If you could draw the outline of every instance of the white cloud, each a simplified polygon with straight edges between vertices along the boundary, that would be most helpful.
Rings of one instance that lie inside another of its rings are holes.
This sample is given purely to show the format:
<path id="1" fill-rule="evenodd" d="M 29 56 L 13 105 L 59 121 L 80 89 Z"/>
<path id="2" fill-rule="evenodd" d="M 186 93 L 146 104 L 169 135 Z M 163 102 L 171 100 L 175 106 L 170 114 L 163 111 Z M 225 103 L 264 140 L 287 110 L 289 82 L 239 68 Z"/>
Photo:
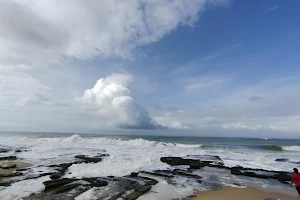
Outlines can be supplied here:
<path id="1" fill-rule="evenodd" d="M 113 74 L 106 78 L 102 78 L 98 80 L 95 86 L 91 89 L 87 89 L 84 94 L 79 100 L 85 104 L 91 105 L 95 105 L 96 112 L 103 118 L 108 118 L 112 120 L 113 125 L 123 128 L 144 128 L 142 129 L 162 127 L 150 118 L 146 109 L 137 104 L 135 100 L 131 96 L 130 91 L 128 85 L 132 79 L 132 76 L 125 74 Z"/>
<path id="2" fill-rule="evenodd" d="M 184 129 L 188 128 L 188 126 L 182 123 L 178 118 L 174 117 L 173 113 L 169 112 L 166 113 L 165 112 L 163 116 L 158 116 L 154 118 L 155 120 L 164 126 L 172 129 Z"/>
<path id="3" fill-rule="evenodd" d="M 265 15 L 269 13 L 274 11 L 279 8 L 279 5 L 277 5 L 272 7 L 268 9 L 267 9 L 261 13 L 261 15 Z"/>
<path id="4" fill-rule="evenodd" d="M 100 1 L 92 0 L 86 1 L 74 0 L 47 0 L 43 1 L 35 0 L 1 0 L 0 5 L 0 101 L 1 106 L 0 119 L 0 129 L 11 130 L 32 130 L 45 131 L 74 130 L 88 128 L 103 128 L 116 126 L 126 128 L 152 128 L 160 126 L 148 115 L 147 111 L 132 98 L 129 88 L 129 84 L 132 79 L 131 75 L 117 74 L 99 80 L 93 88 L 86 90 L 80 101 L 85 103 L 85 107 L 81 109 L 82 105 L 74 100 L 75 96 L 79 96 L 88 83 L 87 79 L 75 66 L 71 66 L 74 59 L 80 59 L 84 67 L 87 59 L 100 58 L 131 58 L 136 50 L 140 47 L 158 41 L 181 25 L 193 25 L 200 15 L 208 6 L 227 5 L 228 0 L 163 0 L 159 1 L 149 0 L 106 0 Z M 181 127 L 179 123 L 175 121 L 172 126 Z"/>
<path id="5" fill-rule="evenodd" d="M 209 87 L 211 87 L 215 86 L 220 85 L 227 81 L 228 79 L 221 77 L 201 77 L 197 78 L 190 78 L 186 80 L 185 81 L 184 89 L 187 91 L 194 91 Z"/>
<path id="6" fill-rule="evenodd" d="M 40 81 L 34 78 L 27 73 L 28 70 L 30 70 L 30 67 L 25 65 L 7 66 L 0 65 L 0 103 L 2 107 L 9 106 L 19 105 L 23 104 L 27 101 L 32 98 L 36 98 L 38 96 L 46 96 L 50 91 L 51 93 L 51 88 Z"/>
<path id="7" fill-rule="evenodd" d="M 13 60 L 18 63 L 35 60 L 42 62 L 56 62 L 65 57 L 73 57 L 79 59 L 89 59 L 97 56 L 106 57 L 123 57 L 128 58 L 136 48 L 157 41 L 180 25 L 192 25 L 198 20 L 199 12 L 203 12 L 207 5 L 226 5 L 227 1 L 213 0 L 192 0 L 188 1 L 176 0 L 163 0 L 159 1 L 147 0 L 108 0 L 98 1 L 94 0 L 86 1 L 74 0 L 76 1 L 67 0 L 63 1 L 55 0 L 48 0 L 42 1 L 32 0 L 28 1 L 18 0 L 12 1 L 8 0 L 0 1 L 0 58 L 2 61 Z"/>

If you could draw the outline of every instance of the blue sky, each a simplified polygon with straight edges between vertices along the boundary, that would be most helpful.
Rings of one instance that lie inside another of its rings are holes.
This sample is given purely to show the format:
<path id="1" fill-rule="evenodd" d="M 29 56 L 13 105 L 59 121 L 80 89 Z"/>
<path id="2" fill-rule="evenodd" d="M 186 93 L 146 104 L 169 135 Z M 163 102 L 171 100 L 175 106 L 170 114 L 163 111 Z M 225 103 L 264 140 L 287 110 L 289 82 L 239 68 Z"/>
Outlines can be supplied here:
<path id="1" fill-rule="evenodd" d="M 279 137 L 299 137 L 300 103 L 300 79 L 299 75 L 300 51 L 299 1 L 268 0 L 260 1 L 198 0 L 186 2 L 181 0 L 165 1 L 116 1 L 66 2 L 62 5 L 55 1 L 35 2 L 28 6 L 28 2 L 6 1 L 1 2 L 4 14 L 0 15 L 0 40 L 2 44 L 0 62 L 2 82 L 0 86 L 2 109 L 0 129 L 5 130 L 70 132 L 75 131 L 88 132 L 109 129 L 144 129 L 175 130 L 182 134 L 190 133 L 196 135 L 203 131 L 212 134 L 226 136 L 234 135 L 249 136 L 249 132 L 255 136 L 264 134 Z M 12 18 L 8 13 L 16 13 Z"/>

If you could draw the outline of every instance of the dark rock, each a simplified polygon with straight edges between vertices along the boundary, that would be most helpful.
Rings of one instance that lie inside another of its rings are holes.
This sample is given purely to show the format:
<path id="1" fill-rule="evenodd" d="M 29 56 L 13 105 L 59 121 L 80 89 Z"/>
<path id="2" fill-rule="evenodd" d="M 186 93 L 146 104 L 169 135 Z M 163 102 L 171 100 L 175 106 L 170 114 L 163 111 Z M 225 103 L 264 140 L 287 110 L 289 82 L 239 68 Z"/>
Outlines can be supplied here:
<path id="1" fill-rule="evenodd" d="M 240 166 L 235 166 L 237 167 L 233 167 L 232 166 L 231 171 L 236 171 L 242 170 L 246 169 Z"/>
<path id="2" fill-rule="evenodd" d="M 92 187 L 100 187 L 107 186 L 108 184 L 108 182 L 102 179 L 98 178 L 83 178 L 82 180 L 86 181 L 90 183 Z"/>
<path id="3" fill-rule="evenodd" d="M 238 175 L 243 175 L 243 173 L 239 170 L 231 170 L 231 174 Z"/>
<path id="4" fill-rule="evenodd" d="M 200 180 L 195 181 L 201 184 L 203 181 L 199 179 Z"/>
<path id="5" fill-rule="evenodd" d="M 11 181 L 3 181 L 5 182 L 0 182 L 0 186 L 2 186 L 7 187 L 11 185 Z"/>
<path id="6" fill-rule="evenodd" d="M 283 183 L 286 183 L 287 181 L 291 181 L 291 177 L 292 179 L 291 175 L 286 172 L 281 172 L 277 174 L 273 177 Z"/>
<path id="7" fill-rule="evenodd" d="M 50 178 L 53 179 L 58 179 L 62 177 L 64 175 L 65 175 L 66 172 L 69 167 L 73 164 L 75 163 L 62 163 L 64 164 L 54 165 L 47 166 L 50 167 L 54 168 L 58 171 L 50 174 L 51 175 Z"/>
<path id="8" fill-rule="evenodd" d="M 52 196 L 54 194 L 56 194 L 63 193 L 75 188 L 81 185 L 82 184 L 77 183 L 71 184 L 73 183 L 65 185 L 59 187 L 56 189 L 51 191 Z"/>
<path id="9" fill-rule="evenodd" d="M 161 157 L 160 161 L 168 164 L 172 166 L 181 165 L 189 165 L 190 167 L 190 169 L 200 169 L 200 168 L 208 166 L 208 167 L 225 168 L 223 162 L 219 156 L 199 155 L 188 155 L 188 156 L 184 158 L 180 157 Z"/>
<path id="10" fill-rule="evenodd" d="M 206 155 L 187 155 L 187 158 L 196 159 L 203 162 L 204 161 L 214 162 L 218 162 L 223 163 L 222 159 L 218 156 Z"/>
<path id="11" fill-rule="evenodd" d="M 200 162 L 195 162 L 190 164 L 190 169 L 198 169 L 202 168 L 206 166 L 208 166 L 208 164 Z"/>
<path id="12" fill-rule="evenodd" d="M 291 162 L 295 164 L 300 164 L 300 160 L 299 162 Z"/>
<path id="13" fill-rule="evenodd" d="M 271 177 L 266 175 L 257 174 L 254 172 L 249 172 L 247 171 L 242 174 L 245 176 L 246 176 L 258 178 L 267 179 Z"/>
<path id="14" fill-rule="evenodd" d="M 43 183 L 45 186 L 45 191 L 48 191 L 56 188 L 70 183 L 76 181 L 80 179 L 74 179 L 62 178 L 64 179 L 60 179 L 47 181 Z"/>
<path id="15" fill-rule="evenodd" d="M 0 153 L 6 153 L 10 151 L 7 149 L 0 148 Z"/>
<path id="16" fill-rule="evenodd" d="M 161 159 L 161 163 L 162 162 L 166 163 L 172 166 L 181 165 L 191 165 L 193 163 L 197 163 L 201 162 L 199 160 L 191 159 L 184 159 L 180 157 L 161 157 L 160 161 Z"/>
<path id="17" fill-rule="evenodd" d="M 126 196 L 124 199 L 129 200 L 134 200 L 138 198 L 147 192 L 150 191 L 152 187 L 149 185 L 146 185 L 139 187 L 136 189 L 131 193 L 127 195 Z"/>
<path id="18" fill-rule="evenodd" d="M 10 177 L 20 176 L 24 174 L 20 172 L 14 172 L 16 173 L 4 174 L 0 174 L 0 178 L 4 178 L 5 176 L 5 178 Z"/>
<path id="19" fill-rule="evenodd" d="M 176 169 L 172 171 L 173 176 L 174 175 L 177 175 L 184 176 L 197 179 L 201 179 L 202 177 L 198 175 L 186 172 L 182 170 Z"/>
<path id="20" fill-rule="evenodd" d="M 152 178 L 141 176 L 138 177 L 141 178 L 145 180 L 146 180 L 147 185 L 155 185 L 159 182 L 157 180 Z"/>
<path id="21" fill-rule="evenodd" d="M 173 178 L 174 176 L 175 175 L 162 173 L 156 171 L 152 172 L 142 171 L 142 173 L 147 174 L 154 176 L 156 176 L 168 178 Z M 171 171 L 170 172 L 171 174 Z"/>
<path id="22" fill-rule="evenodd" d="M 42 173 L 38 175 L 38 177 L 47 176 L 51 175 L 50 176 L 54 173 L 50 172 L 46 172 L 48 173 Z"/>
<path id="23" fill-rule="evenodd" d="M 18 158 L 15 156 L 8 156 L 4 157 L 0 157 L 0 160 L 15 160 Z"/>
<path id="24" fill-rule="evenodd" d="M 95 156 L 90 157 L 92 156 L 80 155 L 75 156 L 75 158 L 76 158 L 80 159 L 87 163 L 94 163 L 101 162 L 103 158 L 104 157 L 109 155 L 107 154 L 99 154 Z"/>
<path id="25" fill-rule="evenodd" d="M 275 161 L 280 162 L 286 162 L 290 160 L 286 158 L 278 158 L 280 159 L 276 159 Z"/>
<path id="26" fill-rule="evenodd" d="M 14 152 L 18 153 L 23 152 L 21 150 L 17 150 Z"/>
<path id="27" fill-rule="evenodd" d="M 55 172 L 51 174 L 50 177 L 52 179 L 60 179 L 58 178 L 62 177 L 62 173 L 60 172 Z"/>
<path id="28" fill-rule="evenodd" d="M 139 172 L 132 172 L 130 175 L 130 177 L 137 177 L 139 174 Z"/>

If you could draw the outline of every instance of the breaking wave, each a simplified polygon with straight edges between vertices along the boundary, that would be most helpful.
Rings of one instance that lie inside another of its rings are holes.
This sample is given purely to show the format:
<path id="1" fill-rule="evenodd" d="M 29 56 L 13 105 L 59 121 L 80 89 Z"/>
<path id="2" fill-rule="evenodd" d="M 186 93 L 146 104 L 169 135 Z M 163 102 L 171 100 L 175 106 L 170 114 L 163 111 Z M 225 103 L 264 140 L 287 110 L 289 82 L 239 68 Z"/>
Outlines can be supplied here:
<path id="1" fill-rule="evenodd" d="M 261 149 L 271 151 L 283 151 L 283 148 L 281 146 L 275 145 L 263 145 L 258 147 Z"/>
<path id="2" fill-rule="evenodd" d="M 258 147 L 260 148 L 260 149 L 272 151 L 300 151 L 300 146 L 286 146 L 270 145 L 263 145 Z"/>
<path id="3" fill-rule="evenodd" d="M 300 146 L 283 146 L 282 148 L 285 150 L 290 151 L 300 151 Z"/>
<path id="4" fill-rule="evenodd" d="M 159 142 L 155 141 L 147 140 L 140 138 L 130 140 L 118 139 L 109 138 L 105 137 L 89 138 L 83 138 L 79 135 L 76 134 L 66 138 L 61 139 L 65 142 L 84 143 L 100 144 L 111 145 L 123 145 L 142 146 L 161 147 L 174 147 L 172 146 L 183 148 L 199 148 L 203 145 L 191 144 L 171 143 L 165 142 Z"/>

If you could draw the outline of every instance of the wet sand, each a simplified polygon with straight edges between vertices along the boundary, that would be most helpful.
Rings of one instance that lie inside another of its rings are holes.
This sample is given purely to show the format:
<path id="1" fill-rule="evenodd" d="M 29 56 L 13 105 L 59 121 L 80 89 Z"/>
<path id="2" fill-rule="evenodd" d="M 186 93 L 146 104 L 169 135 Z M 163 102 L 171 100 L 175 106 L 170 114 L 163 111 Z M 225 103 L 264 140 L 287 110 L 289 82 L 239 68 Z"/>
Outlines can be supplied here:
<path id="1" fill-rule="evenodd" d="M 282 194 L 265 192 L 261 190 L 259 190 L 252 188 L 246 187 L 248 188 L 243 188 L 225 187 L 224 189 L 216 191 L 207 191 L 201 192 L 196 195 L 198 196 L 191 199 L 194 200 L 263 200 L 267 199 L 278 200 L 276 199 L 285 200 L 300 200 L 300 197 L 295 197 L 297 196 L 297 192 L 294 193 L 290 196 Z"/>

